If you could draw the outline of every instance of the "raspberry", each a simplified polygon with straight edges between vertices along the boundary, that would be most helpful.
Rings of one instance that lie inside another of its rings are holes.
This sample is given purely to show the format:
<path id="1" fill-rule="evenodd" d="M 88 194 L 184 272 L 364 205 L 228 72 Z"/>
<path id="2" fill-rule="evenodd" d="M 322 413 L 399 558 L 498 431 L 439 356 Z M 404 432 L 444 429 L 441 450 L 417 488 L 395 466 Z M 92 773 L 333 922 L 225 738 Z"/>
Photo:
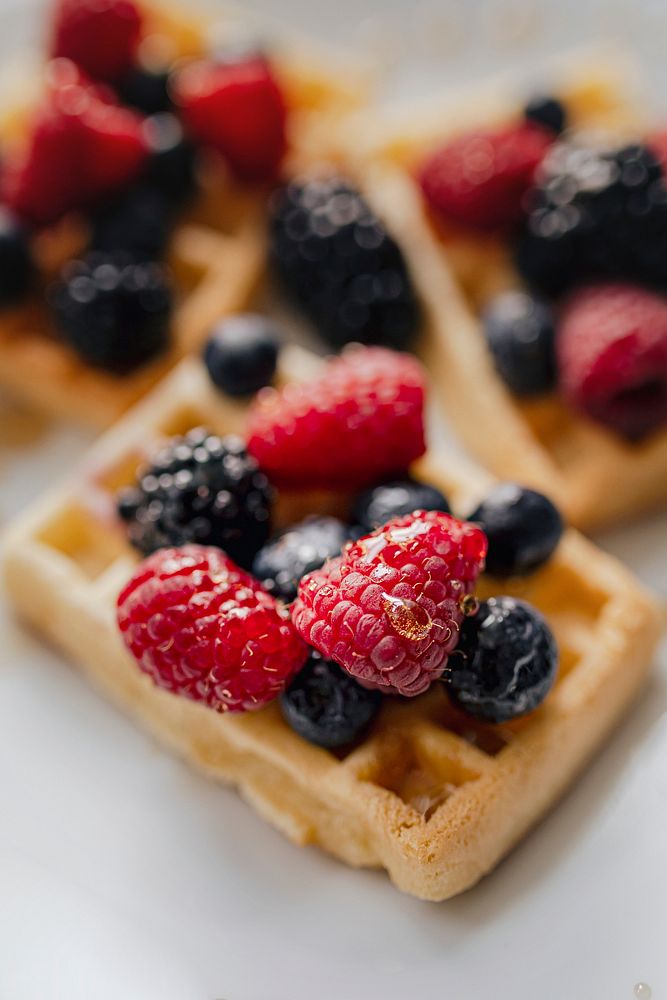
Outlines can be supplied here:
<path id="1" fill-rule="evenodd" d="M 294 631 L 288 615 L 252 577 L 241 570 L 220 550 L 191 544 L 181 548 L 162 549 L 142 563 L 117 599 L 117 620 L 125 643 L 141 668 L 161 688 L 201 703 L 219 712 L 240 712 L 258 709 L 278 697 L 291 677 L 302 667 L 308 651 Z"/>
<path id="2" fill-rule="evenodd" d="M 420 695 L 444 671 L 449 653 L 456 647 L 464 612 L 464 598 L 472 592 L 485 561 L 486 537 L 476 525 L 459 521 L 447 513 L 423 511 L 391 520 L 382 528 L 350 545 L 341 556 L 303 579 L 291 615 L 300 635 L 327 658 L 335 661 L 367 687 L 408 696 Z"/>
<path id="3" fill-rule="evenodd" d="M 495 130 L 479 130 L 461 135 L 434 152 L 421 167 L 419 178 L 426 201 L 434 212 L 445 219 L 484 231 L 491 231 L 512 226 L 521 220 L 523 199 L 546 152 L 554 140 L 553 132 L 534 123 L 527 122 Z"/>
<path id="4" fill-rule="evenodd" d="M 253 55 L 240 61 L 227 63 L 201 62 L 190 64 L 177 75 L 174 86 L 174 101 L 181 109 L 184 122 L 196 140 L 216 150 L 223 155 L 233 173 L 241 180 L 255 182 L 275 179 L 286 148 L 286 110 L 283 96 L 267 62 L 262 56 Z"/>
<path id="5" fill-rule="evenodd" d="M 603 283 L 585 288 L 576 293 L 565 306 L 557 342 L 561 387 L 564 396 L 574 407 L 629 439 L 639 439 L 667 422 L 667 298 L 628 283 Z"/>
<path id="6" fill-rule="evenodd" d="M 319 378 L 304 384 L 291 384 L 280 391 L 268 388 L 261 391 L 251 409 L 248 432 L 248 449 L 271 479 L 283 485 L 308 488 L 362 488 L 392 473 L 401 473 L 425 451 L 423 418 L 424 392 L 423 372 L 416 359 L 381 348 L 356 348 L 347 349 L 342 356 L 331 360 Z"/>
<path id="7" fill-rule="evenodd" d="M 60 58 L 49 66 L 47 96 L 38 111 L 26 146 L 7 163 L 3 180 L 4 199 L 19 217 L 35 225 L 50 225 L 71 209 L 85 206 L 133 181 L 140 173 L 147 160 L 148 150 L 142 127 L 142 119 L 136 114 L 113 103 L 111 92 L 86 80 L 74 64 Z"/>
<path id="8" fill-rule="evenodd" d="M 92 77 L 111 82 L 116 81 L 131 68 L 140 39 L 141 16 L 135 4 L 128 0 L 60 0 L 56 9 L 51 50 L 53 57 L 65 57 L 73 61 Z"/>

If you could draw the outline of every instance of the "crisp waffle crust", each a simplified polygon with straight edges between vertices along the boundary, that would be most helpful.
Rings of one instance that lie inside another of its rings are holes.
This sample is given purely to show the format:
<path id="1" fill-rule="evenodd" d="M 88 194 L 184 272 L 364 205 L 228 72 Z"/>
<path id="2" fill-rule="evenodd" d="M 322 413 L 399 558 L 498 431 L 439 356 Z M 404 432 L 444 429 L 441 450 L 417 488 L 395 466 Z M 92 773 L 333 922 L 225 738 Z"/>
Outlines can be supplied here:
<path id="1" fill-rule="evenodd" d="M 470 451 L 494 474 L 531 484 L 556 499 L 574 524 L 585 529 L 612 523 L 667 500 L 667 432 L 661 430 L 641 444 L 628 444 L 613 433 L 568 409 L 556 396 L 525 402 L 514 397 L 497 376 L 485 342 L 479 319 L 480 310 L 494 293 L 519 284 L 505 245 L 497 238 L 451 230 L 438 232 L 427 214 L 413 170 L 427 152 L 460 131 L 510 120 L 520 114 L 521 102 L 534 92 L 534 76 L 539 80 L 539 90 L 553 92 L 565 99 L 573 126 L 625 138 L 636 137 L 645 125 L 644 103 L 637 98 L 637 71 L 625 54 L 613 48 L 598 47 L 571 54 L 539 69 L 530 80 L 509 76 L 400 109 L 384 116 L 361 112 L 347 124 L 342 143 L 355 158 L 369 198 L 402 246 L 427 313 L 428 323 L 422 352 L 454 426 Z"/>
<path id="2" fill-rule="evenodd" d="M 478 725 L 452 709 L 440 687 L 413 701 L 387 701 L 369 737 L 345 755 L 335 755 L 306 743 L 283 722 L 277 704 L 246 716 L 223 716 L 154 687 L 125 650 L 115 623 L 115 599 L 137 562 L 114 515 L 113 493 L 132 479 L 138 460 L 162 438 L 202 423 L 218 433 L 242 429 L 246 412 L 213 389 L 199 361 L 188 359 L 95 445 L 72 478 L 17 521 L 6 538 L 5 577 L 9 595 L 21 616 L 83 669 L 100 689 L 134 716 L 160 740 L 209 775 L 235 785 L 258 812 L 297 844 L 317 844 L 352 866 L 383 866 L 400 889 L 425 899 L 440 900 L 465 890 L 486 874 L 552 804 L 627 707 L 644 678 L 659 631 L 659 615 L 653 600 L 620 564 L 571 531 L 547 566 L 527 579 L 500 583 L 483 579 L 480 593 L 510 592 L 530 600 L 546 614 L 561 649 L 561 676 L 543 706 L 529 718 L 504 727 Z M 451 472 L 452 460 L 433 458 L 423 474 L 442 487 L 460 513 L 468 512 L 489 483 L 485 475 Z M 281 495 L 277 520 L 284 524 L 310 510 L 337 510 L 341 500 L 331 495 Z M 292 347 L 284 352 L 282 378 L 307 379 L 320 362 Z"/>

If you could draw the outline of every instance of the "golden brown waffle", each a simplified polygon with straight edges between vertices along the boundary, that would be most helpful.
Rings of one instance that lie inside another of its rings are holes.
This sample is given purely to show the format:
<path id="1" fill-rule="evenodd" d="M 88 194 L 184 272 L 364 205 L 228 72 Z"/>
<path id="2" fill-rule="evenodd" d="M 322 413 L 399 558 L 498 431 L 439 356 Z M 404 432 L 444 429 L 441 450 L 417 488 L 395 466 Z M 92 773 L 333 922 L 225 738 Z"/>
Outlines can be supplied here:
<path id="1" fill-rule="evenodd" d="M 176 279 L 177 300 L 172 326 L 172 346 L 169 352 L 134 373 L 119 377 L 93 369 L 59 340 L 51 322 L 42 288 L 26 305 L 0 314 L 0 388 L 51 416 L 69 418 L 98 427 L 108 426 L 184 355 L 198 348 L 214 321 L 247 306 L 265 270 L 264 191 L 253 192 L 234 184 L 218 164 L 208 163 L 198 203 L 176 228 L 168 257 Z M 272 58 L 290 110 L 288 127 L 293 161 L 301 163 L 317 155 L 326 130 L 321 129 L 322 118 L 330 122 L 363 102 L 371 85 L 368 71 L 359 64 L 319 51 L 302 39 L 277 40 Z M 211 31 L 211 21 L 156 5 L 147 6 L 150 25 L 145 45 L 175 58 L 195 55 L 203 48 L 205 31 Z M 70 221 L 39 236 L 35 250 L 44 286 L 54 279 L 63 263 L 85 246 L 85 231 Z M 0 136 L 9 138 L 21 132 L 29 118 L 30 100 L 0 115 Z M 237 9 L 224 9 L 215 18 L 216 39 L 223 39 L 226 29 L 234 39 L 245 21 Z M 246 30 L 253 29 L 245 15 Z"/>
<path id="2" fill-rule="evenodd" d="M 641 102 L 636 99 L 638 74 L 623 53 L 603 47 L 574 54 L 538 71 L 539 85 L 509 76 L 433 100 L 392 110 L 383 116 L 360 113 L 349 121 L 344 142 L 351 154 L 354 149 L 368 197 L 402 246 L 430 320 L 424 344 L 424 356 L 453 424 L 469 450 L 494 474 L 535 486 L 554 498 L 578 527 L 591 528 L 626 517 L 667 499 L 667 432 L 659 432 L 641 444 L 628 444 L 611 432 L 568 409 L 556 396 L 528 402 L 515 398 L 497 376 L 481 330 L 479 311 L 492 294 L 521 283 L 510 262 L 508 249 L 499 238 L 436 228 L 425 209 L 413 172 L 426 153 L 459 131 L 511 120 L 534 90 L 558 94 L 565 102 L 574 128 L 623 135 L 640 134 L 644 122 Z"/>
<path id="3" fill-rule="evenodd" d="M 225 716 L 154 687 L 125 650 L 115 623 L 115 599 L 137 562 L 114 515 L 113 495 L 132 480 L 141 456 L 163 438 L 202 423 L 218 433 L 243 429 L 245 409 L 214 391 L 199 360 L 188 359 L 97 443 L 73 477 L 16 522 L 7 537 L 5 570 L 8 592 L 20 615 L 80 666 L 101 689 L 176 752 L 213 777 L 234 784 L 259 813 L 297 844 L 318 844 L 352 866 L 384 866 L 398 887 L 424 899 L 440 900 L 467 889 L 494 866 L 558 797 L 632 700 L 645 675 L 659 631 L 659 616 L 654 602 L 625 568 L 571 530 L 548 565 L 527 579 L 498 584 L 483 579 L 481 593 L 511 592 L 532 602 L 546 614 L 561 650 L 560 678 L 544 704 L 531 716 L 508 726 L 481 726 L 453 710 L 439 685 L 415 701 L 387 701 L 369 737 L 346 754 L 330 753 L 305 742 L 284 723 L 276 703 L 256 714 Z M 449 493 L 456 511 L 467 512 L 489 484 L 486 475 L 453 471 L 451 460 L 432 460 L 422 473 Z M 281 495 L 277 522 L 285 524 L 310 511 L 337 510 L 341 498 L 322 495 Z M 281 377 L 288 380 L 308 378 L 321 362 L 295 347 L 284 352 Z"/>

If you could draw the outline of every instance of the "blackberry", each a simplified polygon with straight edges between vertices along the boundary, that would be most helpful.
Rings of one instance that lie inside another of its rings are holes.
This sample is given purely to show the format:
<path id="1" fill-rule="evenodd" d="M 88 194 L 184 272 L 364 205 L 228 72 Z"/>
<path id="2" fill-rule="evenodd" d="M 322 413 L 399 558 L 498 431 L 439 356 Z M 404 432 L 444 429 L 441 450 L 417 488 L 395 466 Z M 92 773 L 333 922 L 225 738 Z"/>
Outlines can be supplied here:
<path id="1" fill-rule="evenodd" d="M 433 486 L 408 478 L 391 481 L 379 484 L 358 494 L 352 504 L 352 520 L 363 529 L 362 534 L 381 526 L 394 517 L 410 514 L 417 510 L 434 510 L 449 513 L 450 508 L 447 500 L 440 490 Z"/>
<path id="2" fill-rule="evenodd" d="M 497 370 L 511 391 L 522 398 L 548 392 L 556 385 L 555 326 L 551 311 L 546 303 L 526 293 L 515 291 L 509 291 L 499 295 L 491 301 L 483 317 L 486 339 Z"/>
<path id="3" fill-rule="evenodd" d="M 352 341 L 404 349 L 412 342 L 417 332 L 420 310 L 401 250 L 359 192 L 339 177 L 290 184 L 275 195 L 272 203 L 270 223 L 270 255 L 275 270 L 288 292 L 303 309 L 324 337 L 336 348 Z"/>
<path id="4" fill-rule="evenodd" d="M 283 716 L 292 729 L 309 742 L 324 748 L 333 749 L 352 743 L 365 733 L 378 711 L 381 703 L 380 692 L 365 689 L 350 675 L 333 662 L 323 658 L 314 649 L 304 667 L 280 697 L 280 705 Z"/>
<path id="5" fill-rule="evenodd" d="M 279 349 L 280 337 L 273 323 L 264 316 L 252 314 L 240 314 L 222 319 L 215 328 L 204 349 L 204 360 L 210 377 L 214 384 L 228 394 L 234 396 L 248 395 L 271 383 L 275 374 Z"/>
<path id="6" fill-rule="evenodd" d="M 151 115 L 161 112 L 169 111 L 172 106 L 169 90 L 170 71 L 162 69 L 151 69 L 139 66 L 135 66 L 125 75 L 116 88 L 122 102 L 135 108 L 147 115 Z"/>
<path id="7" fill-rule="evenodd" d="M 166 198 L 174 211 L 192 199 L 197 190 L 197 172 L 198 156 L 196 148 L 185 136 L 180 121 L 171 113 L 160 113 L 152 116 L 145 121 L 143 129 L 149 148 L 150 154 L 144 176 L 146 183 Z"/>
<path id="8" fill-rule="evenodd" d="M 567 120 L 566 111 L 562 103 L 553 97 L 546 95 L 535 95 L 526 105 L 524 109 L 524 116 L 526 120 L 543 126 L 556 133 L 562 132 L 566 126 Z"/>
<path id="9" fill-rule="evenodd" d="M 163 257 L 170 234 L 172 223 L 171 209 L 165 196 L 153 186 L 142 183 L 116 199 L 112 200 L 91 216 L 91 232 L 90 249 L 106 253 L 124 252 L 139 259 L 154 260 Z"/>
<path id="10" fill-rule="evenodd" d="M 168 347 L 171 304 L 171 284 L 168 271 L 156 262 L 132 260 L 123 255 L 92 253 L 79 260 L 69 262 L 63 270 L 62 279 L 49 293 L 56 324 L 63 339 L 90 365 L 118 375 L 126 374 L 152 359 Z"/>
<path id="11" fill-rule="evenodd" d="M 542 164 L 538 184 L 529 195 L 527 220 L 517 243 L 515 256 L 518 269 L 529 284 L 548 295 L 559 294 L 576 283 L 591 277 L 618 277 L 667 288 L 667 189 L 658 160 L 647 147 L 636 145 L 610 151 L 586 147 L 568 141 L 554 144 Z"/>
<path id="12" fill-rule="evenodd" d="M 243 568 L 248 569 L 257 551 L 266 541 L 270 531 L 272 494 L 267 479 L 245 449 L 244 443 L 233 435 L 221 438 L 202 428 L 195 428 L 182 437 L 173 438 L 154 458 L 150 466 L 139 471 L 137 485 L 122 492 L 118 498 L 118 514 L 126 522 L 129 540 L 144 556 L 161 548 L 194 543 L 219 547 Z"/>
<path id="13" fill-rule="evenodd" d="M 554 637 L 541 614 L 529 604 L 514 597 L 500 596 L 481 603 L 475 615 L 463 619 L 458 648 L 450 657 L 443 680 L 449 695 L 455 705 L 476 719 L 492 723 L 504 723 L 534 710 L 544 699 L 553 685 L 558 670 L 558 650 Z"/>
<path id="14" fill-rule="evenodd" d="M 539 493 L 512 483 L 501 483 L 493 489 L 468 518 L 479 525 L 487 536 L 488 546 L 486 569 L 491 575 L 506 576 L 532 572 L 542 565 L 551 557 L 561 538 L 564 527 L 562 518 L 558 510 L 548 498 Z"/>
<path id="15" fill-rule="evenodd" d="M 273 595 L 288 603 L 296 598 L 299 580 L 305 575 L 321 567 L 327 559 L 340 555 L 342 549 L 350 537 L 348 527 L 336 518 L 324 516 L 310 516 L 282 531 L 258 552 L 252 566 L 253 573 Z"/>
<path id="16" fill-rule="evenodd" d="M 6 209 L 0 206 L 0 307 L 12 305 L 21 300 L 29 290 L 35 274 L 35 270 L 30 251 L 27 234 L 20 222 Z"/>

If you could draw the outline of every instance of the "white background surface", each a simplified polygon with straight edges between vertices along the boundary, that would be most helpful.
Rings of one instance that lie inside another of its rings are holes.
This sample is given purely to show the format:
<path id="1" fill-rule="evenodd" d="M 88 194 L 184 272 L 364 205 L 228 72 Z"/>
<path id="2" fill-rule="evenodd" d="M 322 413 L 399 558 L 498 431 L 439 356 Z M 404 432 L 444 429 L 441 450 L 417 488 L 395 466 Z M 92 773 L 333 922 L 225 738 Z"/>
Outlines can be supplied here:
<path id="1" fill-rule="evenodd" d="M 650 983 L 655 1000 L 667 999 L 667 663 L 664 656 L 640 703 L 564 802 L 491 877 L 465 896 L 437 907 L 399 895 L 382 874 L 351 871 L 315 851 L 295 849 L 257 818 L 235 795 L 204 780 L 161 751 L 87 687 L 76 674 L 5 617 L 0 613 L 0 1000 L 359 1000 L 421 998 L 425 1000 L 632 1000 L 636 982 Z M 499 27 L 511 5 L 468 2 L 467 27 L 457 18 L 463 4 L 438 5 L 439 17 L 454 16 L 470 47 L 468 59 L 438 57 L 438 47 L 424 47 L 419 25 L 432 24 L 433 7 L 403 2 L 281 0 L 280 9 L 309 30 L 378 43 L 408 66 L 394 89 L 415 90 L 437 77 L 469 75 L 521 57 L 511 43 L 503 56 Z M 23 449 L 2 443 L 3 410 L 0 406 L 0 515 L 3 520 L 22 507 L 78 455 L 87 435 L 62 427 Z M 600 540 L 666 596 L 667 518 L 663 515 Z M 513 11 L 538 10 L 529 47 L 549 47 L 593 33 L 596 3 L 577 15 L 574 3 L 533 8 L 512 4 Z M 656 88 L 663 75 L 655 34 L 665 16 L 658 5 L 646 4 L 625 20 L 628 35 L 638 37 Z M 29 19 L 27 10 L 0 23 L 0 45 L 7 50 Z M 383 9 L 384 17 L 351 27 L 360 15 Z M 607 5 L 607 15 L 622 17 L 623 8 Z M 256 3 L 275 15 L 275 2 Z"/>

